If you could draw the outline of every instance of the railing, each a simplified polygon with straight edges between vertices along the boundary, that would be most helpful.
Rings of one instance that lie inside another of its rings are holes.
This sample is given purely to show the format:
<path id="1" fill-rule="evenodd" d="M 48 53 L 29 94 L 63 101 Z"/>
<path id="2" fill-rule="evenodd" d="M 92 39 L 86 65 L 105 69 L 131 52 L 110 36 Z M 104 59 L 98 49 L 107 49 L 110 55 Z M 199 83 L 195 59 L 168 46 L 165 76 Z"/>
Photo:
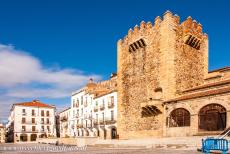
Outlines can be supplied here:
<path id="1" fill-rule="evenodd" d="M 83 124 L 77 124 L 77 126 L 76 124 L 77 128 L 83 128 Z"/>
<path id="2" fill-rule="evenodd" d="M 38 132 L 38 130 L 36 128 L 35 130 L 29 129 L 30 130 L 21 129 L 21 132 Z"/>
<path id="3" fill-rule="evenodd" d="M 229 150 L 228 145 L 228 140 L 224 139 L 206 138 L 208 139 L 203 140 L 205 139 L 202 139 L 202 152 L 209 153 L 210 153 L 211 150 L 215 150 L 222 151 L 223 154 L 227 154 L 228 148 Z"/>
<path id="4" fill-rule="evenodd" d="M 88 128 L 92 128 L 92 124 L 87 124 L 86 127 Z"/>
<path id="5" fill-rule="evenodd" d="M 26 112 L 22 112 L 22 115 L 25 116 L 28 114 Z"/>
<path id="6" fill-rule="evenodd" d="M 68 120 L 68 118 L 66 117 L 61 117 L 61 121 L 64 122 Z"/>
<path id="7" fill-rule="evenodd" d="M 92 119 L 93 118 L 92 115 L 84 115 L 84 119 Z"/>
<path id="8" fill-rule="evenodd" d="M 114 102 L 109 102 L 108 104 L 108 108 L 113 108 L 114 106 Z"/>
<path id="9" fill-rule="evenodd" d="M 37 122 L 33 122 L 29 121 L 30 122 L 26 121 L 28 122 L 22 122 L 22 124 L 33 124 L 31 125 L 39 124 Z"/>
<path id="10" fill-rule="evenodd" d="M 100 107 L 100 110 L 104 110 L 105 108 L 104 104 L 103 106 L 102 104 Z"/>
<path id="11" fill-rule="evenodd" d="M 105 121 L 103 120 L 99 120 L 99 124 L 102 125 L 106 124 L 105 123 Z"/>
<path id="12" fill-rule="evenodd" d="M 93 122 L 94 126 L 98 126 L 99 125 L 98 121 L 95 121 Z"/>
<path id="13" fill-rule="evenodd" d="M 98 112 L 98 106 L 95 106 L 94 108 L 94 112 Z"/>
<path id="14" fill-rule="evenodd" d="M 117 123 L 116 122 L 116 120 L 112 119 L 108 120 L 105 120 L 105 124 L 108 125 Z"/>

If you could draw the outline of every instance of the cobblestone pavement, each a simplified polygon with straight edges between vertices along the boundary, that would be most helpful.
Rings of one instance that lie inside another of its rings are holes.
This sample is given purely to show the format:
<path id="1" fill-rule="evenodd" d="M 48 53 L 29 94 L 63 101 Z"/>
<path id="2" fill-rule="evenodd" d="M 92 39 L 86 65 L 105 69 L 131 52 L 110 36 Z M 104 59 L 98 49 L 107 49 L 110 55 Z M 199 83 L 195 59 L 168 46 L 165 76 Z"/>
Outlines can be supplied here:
<path id="1" fill-rule="evenodd" d="M 90 153 L 91 154 L 124 154 L 173 154 L 196 154 L 201 153 L 194 150 L 189 150 L 169 149 L 159 149 L 131 148 L 117 149 L 119 148 L 100 148 L 88 147 L 90 148 L 84 147 L 85 148 L 76 149 L 76 147 L 72 146 L 58 146 L 42 144 L 0 144 L 0 153 L 5 154 L 49 154 L 47 153 L 60 154 L 86 154 Z"/>

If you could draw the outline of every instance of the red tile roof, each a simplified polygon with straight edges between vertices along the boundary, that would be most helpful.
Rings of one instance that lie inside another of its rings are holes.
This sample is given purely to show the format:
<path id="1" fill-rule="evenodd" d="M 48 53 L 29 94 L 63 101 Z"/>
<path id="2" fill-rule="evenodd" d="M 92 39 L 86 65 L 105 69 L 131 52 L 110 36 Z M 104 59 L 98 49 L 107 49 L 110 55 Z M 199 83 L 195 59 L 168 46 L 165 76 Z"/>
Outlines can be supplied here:
<path id="1" fill-rule="evenodd" d="M 218 94 L 229 93 L 230 91 L 230 87 L 225 87 L 223 88 L 213 89 L 205 91 L 198 92 L 190 94 L 183 95 L 179 97 L 169 100 L 168 100 L 163 103 L 166 103 L 178 101 L 192 99 L 202 97 L 214 95 Z"/>
<path id="2" fill-rule="evenodd" d="M 14 105 L 27 106 L 40 107 L 55 108 L 55 106 L 52 106 L 47 104 L 41 103 L 41 102 L 37 100 L 33 100 L 32 102 L 25 102 L 13 104 Z"/>
<path id="3" fill-rule="evenodd" d="M 200 89 L 214 86 L 218 86 L 226 84 L 229 84 L 230 83 L 230 79 L 228 79 L 226 80 L 219 81 L 217 82 L 209 83 L 194 87 L 195 88 L 188 89 L 183 91 L 183 92 L 187 92 Z"/>
<path id="4" fill-rule="evenodd" d="M 225 71 L 230 70 L 230 66 L 228 66 L 218 69 L 210 71 L 209 72 L 209 73 L 221 71 Z"/>

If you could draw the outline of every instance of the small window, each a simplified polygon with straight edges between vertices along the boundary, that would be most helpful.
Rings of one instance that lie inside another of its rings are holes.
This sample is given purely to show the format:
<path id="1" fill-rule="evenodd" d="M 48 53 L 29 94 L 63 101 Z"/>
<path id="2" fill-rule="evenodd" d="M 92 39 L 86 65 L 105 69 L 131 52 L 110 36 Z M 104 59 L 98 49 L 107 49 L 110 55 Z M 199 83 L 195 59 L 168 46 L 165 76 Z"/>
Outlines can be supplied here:
<path id="1" fill-rule="evenodd" d="M 36 126 L 32 126 L 32 131 L 36 131 Z"/>
<path id="2" fill-rule="evenodd" d="M 32 116 L 35 116 L 35 111 L 36 110 L 32 109 Z"/>
<path id="3" fill-rule="evenodd" d="M 22 131 L 26 131 L 26 126 L 22 126 Z"/>
<path id="4" fill-rule="evenodd" d="M 133 52 L 141 48 L 144 48 L 146 45 L 145 41 L 142 39 L 141 39 L 137 40 L 137 41 L 132 43 L 132 44 L 129 45 L 129 52 Z"/>
<path id="5" fill-rule="evenodd" d="M 34 125 L 35 121 L 35 118 L 32 118 L 32 122 Z"/>
<path id="6" fill-rule="evenodd" d="M 26 119 L 24 118 L 22 118 L 22 122 L 23 124 L 26 123 Z"/>
<path id="7" fill-rule="evenodd" d="M 189 45 L 189 46 L 198 50 L 200 49 L 200 43 L 201 45 L 200 40 L 201 39 L 196 38 L 195 36 L 189 35 L 188 37 L 188 34 L 185 38 L 185 44 Z"/>
<path id="8" fill-rule="evenodd" d="M 114 112 L 115 111 L 111 110 L 111 121 L 115 120 L 114 119 Z"/>
<path id="9" fill-rule="evenodd" d="M 41 111 L 41 116 L 44 116 L 44 110 Z"/>
<path id="10" fill-rule="evenodd" d="M 46 116 L 49 116 L 49 111 L 47 111 L 46 114 Z"/>

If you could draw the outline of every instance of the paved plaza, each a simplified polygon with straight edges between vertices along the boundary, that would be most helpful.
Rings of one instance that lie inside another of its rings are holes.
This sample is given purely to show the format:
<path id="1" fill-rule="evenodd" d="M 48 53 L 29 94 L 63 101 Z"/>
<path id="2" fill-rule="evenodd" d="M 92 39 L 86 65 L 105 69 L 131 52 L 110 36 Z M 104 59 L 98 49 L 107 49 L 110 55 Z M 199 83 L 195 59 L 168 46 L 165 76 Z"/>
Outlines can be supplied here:
<path id="1" fill-rule="evenodd" d="M 77 149 L 76 147 L 72 146 L 58 146 L 46 144 L 14 144 L 11 143 L 7 144 L 0 144 L 0 153 L 5 154 L 27 154 L 25 153 L 32 154 L 37 154 L 41 153 L 43 154 L 54 153 L 59 154 L 57 153 L 76 154 L 85 154 L 89 153 L 98 154 L 111 154 L 109 153 L 118 154 L 124 154 L 122 153 L 129 154 L 140 154 L 138 153 L 144 154 L 142 153 L 149 154 L 155 153 L 158 154 L 160 153 L 165 154 L 174 154 L 172 153 L 181 154 L 195 154 L 200 153 L 195 150 L 188 150 L 168 149 L 163 149 L 157 148 L 153 149 L 149 148 L 137 148 L 133 147 L 121 148 L 113 148 L 93 147 L 85 147 Z"/>

